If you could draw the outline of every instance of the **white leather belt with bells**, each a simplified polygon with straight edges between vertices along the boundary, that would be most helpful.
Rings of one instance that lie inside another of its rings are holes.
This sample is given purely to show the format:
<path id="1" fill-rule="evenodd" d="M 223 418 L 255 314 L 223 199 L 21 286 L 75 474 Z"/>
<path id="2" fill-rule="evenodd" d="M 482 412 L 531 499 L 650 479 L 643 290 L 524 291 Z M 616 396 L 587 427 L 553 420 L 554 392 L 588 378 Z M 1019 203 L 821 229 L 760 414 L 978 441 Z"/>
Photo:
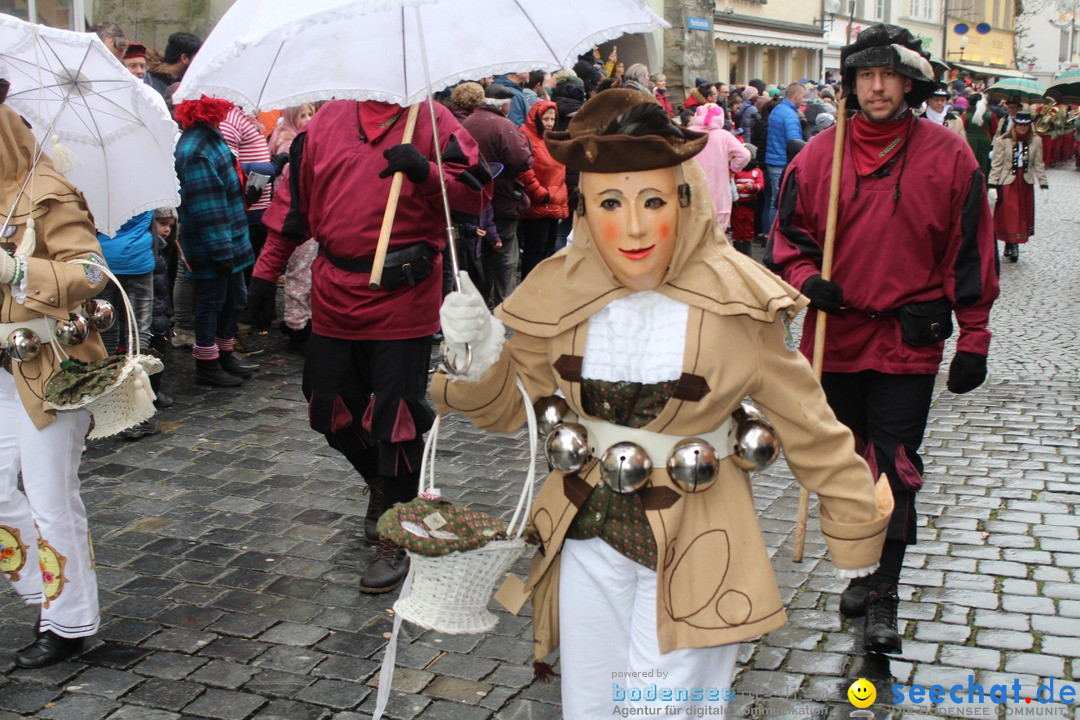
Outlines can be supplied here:
<path id="1" fill-rule="evenodd" d="M 626 442 L 636 443 L 648 454 L 655 468 L 664 468 L 675 445 L 690 438 L 697 438 L 711 445 L 715 452 L 718 460 L 733 454 L 736 428 L 732 419 L 728 417 L 718 428 L 707 433 L 691 435 L 671 435 L 638 428 L 630 428 L 602 421 L 579 418 L 578 422 L 588 430 L 588 450 L 593 458 L 601 458 L 607 449 L 619 443 Z"/>

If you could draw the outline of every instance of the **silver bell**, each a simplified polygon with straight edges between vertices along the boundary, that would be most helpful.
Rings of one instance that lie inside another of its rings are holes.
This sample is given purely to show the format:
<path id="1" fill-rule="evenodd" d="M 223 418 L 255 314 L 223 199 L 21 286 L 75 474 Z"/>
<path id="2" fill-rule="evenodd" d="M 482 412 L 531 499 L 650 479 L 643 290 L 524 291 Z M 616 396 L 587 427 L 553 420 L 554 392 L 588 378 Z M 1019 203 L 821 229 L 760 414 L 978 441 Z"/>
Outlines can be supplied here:
<path id="1" fill-rule="evenodd" d="M 555 427 L 548 435 L 545 441 L 545 450 L 548 461 L 555 470 L 566 473 L 576 473 L 589 461 L 590 455 L 587 445 L 587 431 L 584 426 L 577 423 L 563 423 Z"/>
<path id="2" fill-rule="evenodd" d="M 95 329 L 100 332 L 110 329 L 115 324 L 116 318 L 115 307 L 107 301 L 98 299 L 92 299 L 85 302 L 83 306 L 85 312 L 91 325 Z"/>
<path id="3" fill-rule="evenodd" d="M 18 328 L 9 334 L 7 341 L 7 351 L 13 359 L 20 362 L 32 360 L 37 357 L 41 349 L 41 341 L 33 331 L 26 328 Z"/>
<path id="4" fill-rule="evenodd" d="M 85 341 L 89 334 L 90 330 L 87 320 L 79 314 L 71 313 L 67 321 L 58 321 L 55 327 L 55 331 L 57 339 L 60 343 L 66 346 L 73 346 L 78 345 Z"/>
<path id="5" fill-rule="evenodd" d="M 549 396 L 538 399 L 534 404 L 534 408 L 537 420 L 539 439 L 544 440 L 553 429 L 561 423 L 576 422 L 577 416 L 570 408 L 565 399 L 559 396 Z"/>
<path id="6" fill-rule="evenodd" d="M 715 482 L 719 466 L 717 455 L 712 445 L 698 438 L 688 438 L 675 445 L 667 461 L 667 470 L 672 480 L 679 488 L 688 493 L 703 491 L 712 486 Z"/>
<path id="7" fill-rule="evenodd" d="M 620 442 L 608 448 L 601 459 L 601 478 L 609 488 L 620 494 L 631 494 L 640 490 L 648 481 L 653 468 L 652 461 L 642 447 L 633 442 Z"/>
<path id="8" fill-rule="evenodd" d="M 738 467 L 748 472 L 765 468 L 777 459 L 780 449 L 780 440 L 773 427 L 766 417 L 754 406 L 745 402 L 731 415 L 736 424 L 734 451 L 731 459 Z"/>

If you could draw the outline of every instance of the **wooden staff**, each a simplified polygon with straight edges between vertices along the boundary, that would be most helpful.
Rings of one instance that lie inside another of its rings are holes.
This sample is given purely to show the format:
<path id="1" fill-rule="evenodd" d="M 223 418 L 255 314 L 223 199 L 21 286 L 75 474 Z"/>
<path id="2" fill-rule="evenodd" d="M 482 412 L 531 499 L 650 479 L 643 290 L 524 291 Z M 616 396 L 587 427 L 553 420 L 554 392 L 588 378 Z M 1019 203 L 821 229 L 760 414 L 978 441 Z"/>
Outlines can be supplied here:
<path id="1" fill-rule="evenodd" d="M 838 216 L 844 142 L 846 125 L 846 112 L 847 96 L 843 95 L 839 101 L 833 152 L 828 211 L 821 269 L 822 280 L 830 280 L 836 228 Z M 797 520 L 792 557 L 793 562 L 800 563 L 803 557 L 809 504 L 809 491 L 801 486 L 800 491 Z M 818 382 L 822 377 L 827 314 L 818 310 L 816 318 L 812 367 Z"/>
<path id="2" fill-rule="evenodd" d="M 404 177 L 404 173 L 399 171 L 394 173 L 374 258 L 369 283 L 369 288 L 376 289 L 380 287 L 392 226 L 395 218 L 397 206 Z M 402 144 L 407 144 L 411 142 L 414 131 L 420 103 L 410 106 L 408 113 L 404 133 L 402 139 Z"/>

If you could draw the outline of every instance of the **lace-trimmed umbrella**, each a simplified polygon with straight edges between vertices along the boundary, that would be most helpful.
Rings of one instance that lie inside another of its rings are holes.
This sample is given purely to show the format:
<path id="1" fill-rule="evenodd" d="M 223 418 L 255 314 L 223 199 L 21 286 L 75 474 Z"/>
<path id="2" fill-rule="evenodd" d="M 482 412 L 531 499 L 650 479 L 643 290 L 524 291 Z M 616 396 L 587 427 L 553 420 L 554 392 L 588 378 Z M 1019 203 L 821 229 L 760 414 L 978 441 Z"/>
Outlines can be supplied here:
<path id="1" fill-rule="evenodd" d="M 200 94 L 227 99 L 248 110 L 280 108 L 329 99 L 380 100 L 406 106 L 422 101 L 429 93 L 462 80 L 475 80 L 489 75 L 535 69 L 552 70 L 572 66 L 580 53 L 588 51 L 593 45 L 629 33 L 649 32 L 669 26 L 648 8 L 645 0 L 304 0 L 237 0 L 209 35 L 187 71 L 175 98 L 196 99 Z"/>
<path id="2" fill-rule="evenodd" d="M 160 95 L 132 75 L 93 33 L 78 33 L 31 24 L 0 13 L 0 76 L 11 83 L 6 102 L 29 122 L 45 153 L 52 157 L 55 167 L 83 192 L 99 231 L 114 236 L 124 222 L 138 213 L 153 209 L 180 205 L 173 155 L 177 130 Z"/>

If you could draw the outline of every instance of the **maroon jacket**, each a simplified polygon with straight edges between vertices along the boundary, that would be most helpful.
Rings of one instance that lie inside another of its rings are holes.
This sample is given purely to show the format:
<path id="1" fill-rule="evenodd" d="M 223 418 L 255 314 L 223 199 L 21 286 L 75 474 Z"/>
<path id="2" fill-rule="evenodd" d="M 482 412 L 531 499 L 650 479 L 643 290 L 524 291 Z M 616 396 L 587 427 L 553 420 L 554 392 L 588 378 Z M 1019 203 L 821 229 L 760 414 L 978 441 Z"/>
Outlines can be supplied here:
<path id="1" fill-rule="evenodd" d="M 521 128 L 532 147 L 533 155 L 533 167 L 520 176 L 531 202 L 529 209 L 523 214 L 521 218 L 547 218 L 562 219 L 569 216 L 568 195 L 566 183 L 566 167 L 552 157 L 543 140 L 541 116 L 549 109 L 557 110 L 556 103 L 549 101 L 538 101 L 529 110 L 525 124 Z"/>
<path id="2" fill-rule="evenodd" d="M 505 167 L 495 180 L 492 204 L 496 218 L 519 218 L 529 208 L 529 202 L 518 176 L 533 166 L 532 153 L 520 129 L 496 108 L 482 105 L 463 121 L 462 125 L 475 140 L 483 157 L 488 161 L 500 163 Z"/>
<path id="3" fill-rule="evenodd" d="M 870 313 L 891 312 L 903 304 L 949 298 L 959 327 L 957 349 L 987 355 L 991 334 L 987 326 L 990 308 L 999 291 L 996 254 L 991 216 L 981 171 L 964 138 L 942 126 L 919 119 L 889 176 L 856 176 L 849 148 L 844 154 L 832 280 L 842 288 L 847 309 L 829 316 L 825 342 L 824 371 L 849 373 L 868 369 L 893 374 L 937 374 L 945 342 L 915 347 L 902 341 L 896 315 L 875 316 Z M 790 165 L 780 192 L 771 259 L 786 281 L 799 289 L 809 277 L 819 274 L 826 227 L 835 127 L 822 131 L 802 149 Z M 811 358 L 817 312 L 810 310 L 803 330 L 801 350 Z"/>
<path id="4" fill-rule="evenodd" d="M 369 274 L 346 271 L 332 265 L 323 254 L 323 248 L 335 256 L 347 259 L 373 258 L 392 179 L 377 176 L 387 165 L 383 151 L 402 142 L 405 116 L 367 143 L 361 137 L 357 101 L 333 101 L 323 106 L 305 129 L 298 208 L 306 219 L 310 234 L 320 245 L 320 252 L 313 265 L 311 301 L 313 331 L 324 336 L 354 340 L 390 340 L 414 338 L 431 334 L 438 329 L 442 282 L 441 252 L 446 244 L 446 224 L 435 157 L 429 108 L 420 107 L 412 143 L 431 162 L 428 178 L 418 186 L 404 179 L 388 251 L 423 242 L 433 251 L 431 274 L 413 287 L 406 285 L 394 290 L 368 289 Z M 443 105 L 434 104 L 451 208 L 477 215 L 490 196 L 491 185 L 463 182 L 471 177 L 480 158 L 477 145 Z M 306 238 L 285 236 L 281 230 L 291 205 L 290 182 L 281 182 L 263 221 L 270 232 L 254 269 L 254 276 L 276 283 L 292 253 Z"/>

